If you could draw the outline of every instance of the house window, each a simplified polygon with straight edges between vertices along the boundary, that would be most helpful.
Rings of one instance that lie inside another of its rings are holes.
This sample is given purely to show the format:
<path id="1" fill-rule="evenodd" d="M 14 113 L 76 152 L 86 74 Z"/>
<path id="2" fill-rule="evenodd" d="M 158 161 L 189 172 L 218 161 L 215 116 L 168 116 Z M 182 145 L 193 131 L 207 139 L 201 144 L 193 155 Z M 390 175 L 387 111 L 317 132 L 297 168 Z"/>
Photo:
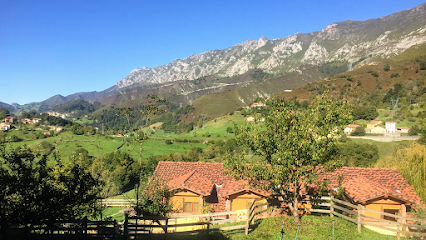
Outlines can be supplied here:
<path id="1" fill-rule="evenodd" d="M 184 202 L 184 212 L 193 213 L 197 213 L 198 211 L 198 203 L 196 202 Z"/>
<path id="2" fill-rule="evenodd" d="M 397 215 L 399 211 L 398 209 L 384 209 L 384 212 L 387 213 Z M 383 219 L 391 221 L 395 221 L 395 222 L 397 221 L 396 218 L 395 218 L 388 216 L 383 216 Z"/>

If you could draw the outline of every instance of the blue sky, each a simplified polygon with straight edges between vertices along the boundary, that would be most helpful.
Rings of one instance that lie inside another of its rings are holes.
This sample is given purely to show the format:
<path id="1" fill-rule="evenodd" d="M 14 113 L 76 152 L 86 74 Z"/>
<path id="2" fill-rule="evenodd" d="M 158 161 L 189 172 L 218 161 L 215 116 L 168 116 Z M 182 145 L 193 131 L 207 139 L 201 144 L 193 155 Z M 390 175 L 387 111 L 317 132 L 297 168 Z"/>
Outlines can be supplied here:
<path id="1" fill-rule="evenodd" d="M 0 0 L 0 101 L 8 103 L 15 102 L 21 104 L 44 100 L 56 94 L 66 95 L 84 91 L 101 91 L 111 86 L 128 74 L 132 69 L 143 66 L 150 67 L 166 64 L 175 59 L 183 59 L 192 54 L 215 49 L 223 49 L 246 40 L 256 40 L 263 36 L 271 39 L 284 37 L 299 32 L 308 32 L 317 31 L 336 21 L 353 20 L 363 20 L 375 18 L 417 6 L 423 2 L 419 0 L 319 1 L 247 1 L 153 1 L 131 0 L 126 1 L 94 0 L 42 0 L 38 1 Z"/>

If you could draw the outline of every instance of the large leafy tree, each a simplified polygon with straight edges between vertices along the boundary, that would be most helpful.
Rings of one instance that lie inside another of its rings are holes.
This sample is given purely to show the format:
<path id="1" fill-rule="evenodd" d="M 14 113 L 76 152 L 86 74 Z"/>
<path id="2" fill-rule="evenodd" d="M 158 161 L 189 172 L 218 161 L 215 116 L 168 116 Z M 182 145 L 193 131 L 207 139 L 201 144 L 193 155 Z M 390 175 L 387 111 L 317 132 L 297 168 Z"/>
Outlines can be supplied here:
<path id="1" fill-rule="evenodd" d="M 325 94 L 319 96 L 306 106 L 300 106 L 293 101 L 289 102 L 278 99 L 271 100 L 268 105 L 269 112 L 263 125 L 245 125 L 236 127 L 236 138 L 239 144 L 247 147 L 243 151 L 230 155 L 226 159 L 226 165 L 237 178 L 248 179 L 251 184 L 271 192 L 273 196 L 286 203 L 292 213 L 296 223 L 300 221 L 298 210 L 299 205 L 305 194 L 306 187 L 315 180 L 319 166 L 326 168 L 331 168 L 338 165 L 338 160 L 332 160 L 331 155 L 334 151 L 338 135 L 351 118 L 350 111 L 346 103 L 331 100 Z M 339 127 L 338 131 L 333 131 L 334 127 Z"/>
<path id="2" fill-rule="evenodd" d="M 0 156 L 0 218 L 1 230 L 4 230 L 7 224 L 14 223 L 25 225 L 44 220 L 50 220 L 80 217 L 91 213 L 99 191 L 98 184 L 91 174 L 77 163 L 73 161 L 63 166 L 59 161 L 54 167 L 50 167 L 45 156 L 40 158 L 35 155 L 31 149 L 24 147 L 6 151 L 2 150 Z"/>

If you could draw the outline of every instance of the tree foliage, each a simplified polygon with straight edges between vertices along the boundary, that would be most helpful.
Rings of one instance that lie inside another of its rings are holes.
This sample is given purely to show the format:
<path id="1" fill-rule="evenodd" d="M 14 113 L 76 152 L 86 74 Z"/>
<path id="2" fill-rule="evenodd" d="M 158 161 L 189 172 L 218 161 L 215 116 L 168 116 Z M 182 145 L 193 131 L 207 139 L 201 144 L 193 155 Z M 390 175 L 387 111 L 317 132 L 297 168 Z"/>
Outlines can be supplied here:
<path id="1" fill-rule="evenodd" d="M 0 168 L 0 222 L 2 229 L 10 223 L 17 223 L 25 225 L 44 220 L 50 220 L 80 217 L 91 213 L 93 205 L 99 192 L 98 183 L 87 170 L 77 163 L 73 161 L 63 166 L 59 160 L 54 167 L 48 167 L 46 157 L 38 158 L 30 149 L 24 147 L 2 153 L 0 160 L 2 164 Z"/>
<path id="2" fill-rule="evenodd" d="M 91 167 L 92 169 L 92 173 L 97 179 L 101 180 L 104 185 L 102 191 L 103 196 L 109 196 L 120 193 L 133 187 L 139 180 L 140 164 L 136 163 L 133 159 L 128 153 L 116 151 L 94 159 Z"/>
<path id="3" fill-rule="evenodd" d="M 362 126 L 360 126 L 356 128 L 351 134 L 353 136 L 364 136 L 366 135 L 365 128 Z"/>
<path id="4" fill-rule="evenodd" d="M 378 162 L 375 167 L 396 168 L 419 195 L 425 202 L 426 198 L 426 146 L 419 144 L 414 142 L 411 146 L 404 148 L 398 149 L 395 153 L 387 157 L 386 161 Z"/>
<path id="5" fill-rule="evenodd" d="M 367 120 L 372 120 L 379 116 L 378 112 L 377 111 L 377 107 L 373 106 L 355 106 L 354 105 L 352 114 L 354 120 L 362 119 Z"/>
<path id="6" fill-rule="evenodd" d="M 344 166 L 355 167 L 370 167 L 375 164 L 379 157 L 378 147 L 374 144 L 366 143 L 360 143 L 349 140 L 345 142 L 340 142 L 337 146 L 337 153 L 336 157 L 343 162 Z"/>
<path id="7" fill-rule="evenodd" d="M 274 196 L 282 198 L 292 212 L 296 222 L 299 222 L 298 205 L 303 197 L 304 187 L 313 182 L 317 173 L 317 166 L 334 167 L 338 165 L 338 161 L 329 157 L 334 154 L 337 134 L 341 131 L 343 126 L 350 122 L 350 112 L 345 102 L 332 101 L 325 94 L 319 96 L 305 108 L 297 107 L 294 102 L 286 102 L 275 98 L 268 105 L 269 112 L 264 126 L 258 127 L 250 125 L 237 126 L 235 132 L 238 143 L 248 148 L 236 154 L 229 154 L 226 159 L 226 165 L 237 178 L 246 179 L 253 185 L 272 192 Z M 332 131 L 337 125 L 340 129 L 337 133 Z"/>
<path id="8" fill-rule="evenodd" d="M 172 205 L 170 202 L 170 200 L 173 195 L 173 193 L 169 191 L 164 183 L 154 176 L 154 177 L 150 178 L 142 183 L 140 187 L 140 191 L 141 193 L 138 204 L 134 208 L 138 215 L 151 216 L 165 216 L 172 211 Z"/>

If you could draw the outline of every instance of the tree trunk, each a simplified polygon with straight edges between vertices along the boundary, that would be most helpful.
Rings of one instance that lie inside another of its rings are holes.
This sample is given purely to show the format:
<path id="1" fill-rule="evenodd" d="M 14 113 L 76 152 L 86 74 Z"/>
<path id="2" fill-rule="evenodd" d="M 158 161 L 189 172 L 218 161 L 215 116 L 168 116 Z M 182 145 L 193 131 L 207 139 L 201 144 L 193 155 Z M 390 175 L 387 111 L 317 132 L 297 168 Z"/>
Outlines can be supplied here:
<path id="1" fill-rule="evenodd" d="M 294 196 L 293 203 L 293 205 L 292 212 L 295 224 L 296 225 L 298 225 L 300 222 L 300 216 L 298 210 L 298 200 L 297 196 Z"/>

